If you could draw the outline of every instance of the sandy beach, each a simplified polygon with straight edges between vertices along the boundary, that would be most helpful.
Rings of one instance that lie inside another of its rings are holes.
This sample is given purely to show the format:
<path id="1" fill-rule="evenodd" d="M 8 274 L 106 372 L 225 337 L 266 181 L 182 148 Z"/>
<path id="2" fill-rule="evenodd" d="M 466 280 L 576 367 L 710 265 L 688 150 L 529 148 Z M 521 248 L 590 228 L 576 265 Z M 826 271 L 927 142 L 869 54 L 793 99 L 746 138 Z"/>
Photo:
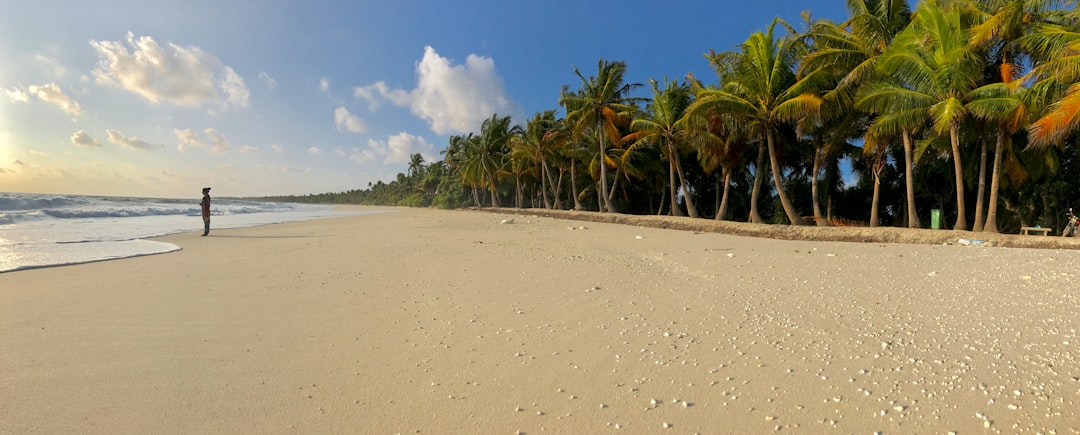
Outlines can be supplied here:
<path id="1" fill-rule="evenodd" d="M 171 254 L 0 274 L 0 434 L 55 433 L 492 433 L 865 433 L 1080 433 L 1080 250 L 784 240 L 491 212 L 391 208 L 389 213 L 216 231 L 204 239 L 194 232 L 161 238 L 184 248 Z"/>

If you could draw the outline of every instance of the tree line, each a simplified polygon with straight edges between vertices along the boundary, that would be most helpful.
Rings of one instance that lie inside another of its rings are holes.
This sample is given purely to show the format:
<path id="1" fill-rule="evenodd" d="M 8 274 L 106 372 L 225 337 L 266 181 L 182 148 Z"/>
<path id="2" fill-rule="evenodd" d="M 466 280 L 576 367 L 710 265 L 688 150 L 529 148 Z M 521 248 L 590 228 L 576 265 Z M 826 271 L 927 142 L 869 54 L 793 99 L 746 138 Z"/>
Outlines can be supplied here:
<path id="1" fill-rule="evenodd" d="M 1077 142 L 1080 111 L 1080 6 L 1076 0 L 922 0 L 913 10 L 906 0 L 847 0 L 848 19 L 838 22 L 804 15 L 801 23 L 790 24 L 778 18 L 731 51 L 704 55 L 717 74 L 715 85 L 691 75 L 678 79 L 649 80 L 648 84 L 626 83 L 626 63 L 601 59 L 594 74 L 574 68 L 577 86 L 563 85 L 555 108 L 537 113 L 523 125 L 513 125 L 510 117 L 493 114 L 477 132 L 450 137 L 441 160 L 429 163 L 415 153 L 405 175 L 345 193 L 273 198 L 290 201 L 443 207 L 532 207 L 683 216 L 764 223 L 930 227 L 933 220 L 960 230 L 1017 232 L 1021 226 L 1039 225 L 1060 228 L 1065 210 L 1080 198 Z"/>

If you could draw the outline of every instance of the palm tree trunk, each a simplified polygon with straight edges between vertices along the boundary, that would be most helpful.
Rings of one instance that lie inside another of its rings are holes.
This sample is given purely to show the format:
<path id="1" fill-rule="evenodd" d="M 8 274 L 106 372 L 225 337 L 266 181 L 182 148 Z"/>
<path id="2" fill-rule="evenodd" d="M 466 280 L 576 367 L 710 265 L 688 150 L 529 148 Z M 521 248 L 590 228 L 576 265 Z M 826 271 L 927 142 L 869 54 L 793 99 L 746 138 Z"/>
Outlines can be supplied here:
<path id="1" fill-rule="evenodd" d="M 820 165 L 822 151 L 820 147 L 816 147 L 814 151 L 813 158 L 811 185 L 811 189 L 812 203 L 815 223 L 819 226 L 829 226 L 827 219 L 823 219 L 822 214 L 820 210 L 818 190 L 819 181 Z"/>
<path id="2" fill-rule="evenodd" d="M 726 166 L 723 170 L 723 192 L 716 216 L 715 220 L 726 220 L 726 218 L 729 201 L 730 183 L 731 172 Z"/>
<path id="3" fill-rule="evenodd" d="M 571 161 L 571 195 L 573 199 L 574 205 L 574 210 L 585 210 L 580 201 L 578 193 L 576 171 L 576 158 L 572 158 Z"/>
<path id="4" fill-rule="evenodd" d="M 1004 130 L 999 132 L 996 142 L 991 178 L 990 195 L 986 220 L 983 230 L 984 232 L 998 233 L 999 231 L 996 225 L 996 220 L 1000 174 L 1000 168 L 1006 134 Z"/>
<path id="5" fill-rule="evenodd" d="M 879 226 L 879 216 L 880 194 L 880 173 L 881 169 L 878 169 L 877 164 L 875 164 L 873 169 L 874 175 L 874 181 L 871 212 L 869 226 L 871 227 L 875 227 Z"/>
<path id="6" fill-rule="evenodd" d="M 545 161 L 541 160 L 541 182 L 540 191 L 543 205 L 545 209 L 551 209 L 551 203 L 548 199 L 548 189 L 550 174 L 547 166 Z"/>
<path id="7" fill-rule="evenodd" d="M 517 208 L 522 208 L 523 203 L 522 198 L 523 200 L 523 193 L 521 183 L 521 178 L 519 174 L 515 174 L 515 192 L 516 196 L 515 203 Z"/>
<path id="8" fill-rule="evenodd" d="M 752 188 L 751 195 L 750 213 L 749 220 L 753 223 L 762 223 L 764 222 L 759 213 L 758 206 L 760 192 L 764 179 L 766 147 L 764 144 L 759 144 L 758 156 L 756 163 L 754 183 Z"/>
<path id="9" fill-rule="evenodd" d="M 692 193 L 686 180 L 684 171 L 682 170 L 681 163 L 679 159 L 678 151 L 672 146 L 671 153 L 673 158 L 674 166 L 679 179 L 681 189 L 682 189 L 686 203 L 688 215 L 692 218 L 699 218 L 699 214 L 693 200 Z"/>
<path id="10" fill-rule="evenodd" d="M 983 216 L 985 189 L 986 166 L 987 154 L 987 147 L 985 141 L 980 139 L 981 147 L 979 173 L 979 179 L 977 191 L 977 201 L 974 221 L 973 232 L 979 232 L 983 231 Z"/>
<path id="11" fill-rule="evenodd" d="M 681 209 L 677 203 L 676 176 L 675 169 L 675 163 L 669 156 L 669 181 L 668 188 L 670 199 L 670 209 L 669 214 L 673 216 L 685 216 Z M 670 147 L 669 149 L 669 153 L 670 155 Z"/>
<path id="12" fill-rule="evenodd" d="M 610 191 L 607 195 L 604 201 L 607 207 L 607 211 L 613 213 L 619 213 L 618 209 L 613 205 L 613 201 L 616 190 L 619 183 L 620 177 L 620 170 L 616 169 L 610 189 Z"/>
<path id="13" fill-rule="evenodd" d="M 472 186 L 471 190 L 472 192 L 472 196 L 475 204 L 478 208 L 482 206 L 480 202 L 479 197 L 476 186 Z"/>
<path id="14" fill-rule="evenodd" d="M 607 201 L 605 194 L 607 190 L 606 172 L 606 159 L 604 141 L 604 133 L 602 129 L 602 112 L 597 112 L 597 126 L 596 130 L 598 137 L 600 173 L 600 195 L 599 202 L 600 212 L 605 212 L 610 211 L 610 205 Z"/>
<path id="15" fill-rule="evenodd" d="M 559 177 L 555 185 L 553 194 L 554 198 L 554 207 L 557 209 L 563 209 L 561 194 L 562 190 L 561 188 L 565 173 L 565 169 L 560 165 L 559 172 Z"/>
<path id="16" fill-rule="evenodd" d="M 950 127 L 950 139 L 954 163 L 954 167 L 956 182 L 957 204 L 957 218 L 954 230 L 967 230 L 966 213 L 962 165 L 959 143 L 959 134 L 957 124 Z"/>
<path id="17" fill-rule="evenodd" d="M 714 197 L 714 203 L 716 206 L 716 214 L 713 218 L 717 220 L 722 220 L 720 213 L 720 206 L 722 201 L 721 197 L 722 191 L 721 193 L 722 188 L 721 184 L 723 179 L 723 172 L 721 172 L 721 175 L 717 176 L 715 180 Z"/>
<path id="18" fill-rule="evenodd" d="M 788 219 L 791 225 L 806 225 L 800 216 L 795 212 L 794 208 L 789 199 L 785 189 L 782 183 L 781 175 L 774 144 L 774 132 L 772 128 L 768 128 L 766 133 L 770 164 L 770 169 L 772 172 L 776 190 Z"/>
<path id="19" fill-rule="evenodd" d="M 904 150 L 905 164 L 905 180 L 908 219 L 908 224 L 909 228 L 917 228 L 921 227 L 915 206 L 913 174 L 913 143 L 909 129 L 904 128 L 902 133 Z"/>
<path id="20" fill-rule="evenodd" d="M 488 178 L 490 181 L 490 186 L 489 186 L 491 201 L 491 207 L 501 207 L 498 197 L 494 173 L 488 172 Z"/>
<path id="21" fill-rule="evenodd" d="M 661 189 L 662 198 L 661 199 L 658 206 L 656 215 L 660 217 L 663 213 L 663 209 L 665 200 L 668 193 L 668 191 L 664 189 Z"/>

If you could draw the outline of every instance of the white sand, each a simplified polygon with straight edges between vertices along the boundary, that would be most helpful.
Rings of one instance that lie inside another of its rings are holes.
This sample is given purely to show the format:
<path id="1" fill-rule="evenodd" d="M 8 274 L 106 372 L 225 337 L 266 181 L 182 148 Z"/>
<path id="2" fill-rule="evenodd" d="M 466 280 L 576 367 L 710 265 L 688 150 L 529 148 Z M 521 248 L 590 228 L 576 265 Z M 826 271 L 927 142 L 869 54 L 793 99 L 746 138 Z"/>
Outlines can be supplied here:
<path id="1" fill-rule="evenodd" d="M 772 433 L 1080 433 L 1080 252 L 1013 248 L 785 241 L 478 212 L 396 209 L 394 213 L 219 231 L 204 239 L 194 233 L 163 238 L 184 248 L 178 253 L 0 275 L 0 434 L 45 433 Z"/>

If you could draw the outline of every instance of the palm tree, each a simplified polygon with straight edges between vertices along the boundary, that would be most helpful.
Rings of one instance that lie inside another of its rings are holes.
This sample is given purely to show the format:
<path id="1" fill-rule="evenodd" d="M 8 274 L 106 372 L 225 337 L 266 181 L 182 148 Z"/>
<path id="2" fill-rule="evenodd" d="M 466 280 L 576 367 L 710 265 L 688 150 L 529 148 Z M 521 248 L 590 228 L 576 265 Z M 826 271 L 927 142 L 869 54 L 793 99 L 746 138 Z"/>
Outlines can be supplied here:
<path id="1" fill-rule="evenodd" d="M 773 34 L 777 25 L 782 23 L 793 33 L 779 17 L 770 24 L 765 32 L 756 32 L 744 43 L 733 73 L 723 90 L 706 89 L 698 93 L 697 100 L 687 109 L 692 112 L 706 108 L 713 108 L 744 117 L 757 125 L 764 132 L 773 180 L 781 203 L 791 225 L 801 225 L 806 224 L 794 208 L 783 185 L 778 159 L 776 140 L 777 130 L 781 123 L 796 121 L 819 107 L 822 101 L 820 97 L 804 91 L 812 88 L 810 83 L 797 80 L 793 69 L 799 53 L 796 39 L 791 37 L 777 38 Z"/>
<path id="2" fill-rule="evenodd" d="M 669 184 L 669 193 L 671 204 L 671 214 L 682 215 L 682 211 L 677 202 L 677 192 L 682 190 L 687 208 L 687 212 L 691 218 L 699 218 L 693 197 L 693 193 L 689 187 L 680 160 L 680 148 L 687 143 L 689 132 L 688 123 L 689 117 L 685 110 L 692 100 L 692 94 L 689 86 L 665 79 L 665 87 L 662 91 L 657 80 L 650 80 L 653 92 L 653 100 L 644 116 L 634 119 L 631 124 L 632 134 L 623 139 L 643 144 L 650 143 L 659 145 L 662 155 L 668 160 Z M 676 176 L 678 180 L 678 188 L 676 188 Z"/>
<path id="3" fill-rule="evenodd" d="M 972 92 L 968 109 L 974 116 L 997 125 L 996 140 L 991 177 L 990 196 L 986 221 L 982 231 L 998 233 L 996 221 L 1000 178 L 1003 167 L 1003 153 L 1006 146 L 1010 144 L 1012 135 L 1029 125 L 1035 103 L 1030 97 L 1040 92 L 1046 83 L 1036 85 L 1036 90 L 1031 90 L 1023 86 L 1020 80 L 989 84 L 981 87 Z"/>
<path id="4" fill-rule="evenodd" d="M 697 151 L 699 162 L 706 172 L 713 172 L 718 166 L 721 170 L 718 179 L 718 189 L 717 209 L 714 220 L 726 220 L 728 211 L 732 178 L 739 165 L 745 164 L 751 147 L 749 135 L 750 131 L 745 128 L 746 124 L 733 121 L 731 117 L 712 115 L 705 119 L 691 118 L 692 137 L 691 143 Z"/>
<path id="5" fill-rule="evenodd" d="M 968 44 L 969 32 L 957 7 L 947 9 L 932 1 L 921 3 L 911 24 L 895 38 L 880 60 L 879 67 L 886 75 L 900 79 L 901 85 L 890 81 L 876 83 L 872 90 L 863 96 L 863 102 L 880 108 L 883 102 L 866 103 L 870 98 L 890 101 L 894 112 L 920 111 L 930 118 L 935 134 L 949 136 L 951 148 L 956 186 L 957 216 L 954 229 L 960 230 L 967 229 L 962 158 L 960 150 L 960 128 L 966 116 L 965 96 L 977 87 L 982 71 L 982 57 Z"/>
<path id="6" fill-rule="evenodd" d="M 1080 47 L 1080 12 L 1075 8 L 1058 16 L 1058 22 L 1044 23 L 1039 25 L 1031 32 L 1020 38 L 1019 42 L 1036 60 L 1035 65 L 1027 78 L 1040 80 L 1045 91 L 1044 101 L 1053 101 L 1039 119 L 1028 127 L 1030 147 L 1043 149 L 1080 129 Z"/>
<path id="7" fill-rule="evenodd" d="M 877 66 L 882 55 L 893 40 L 910 22 L 911 13 L 907 0 L 848 0 L 847 7 L 851 17 L 840 24 L 825 20 L 815 22 L 811 28 L 809 36 L 813 41 L 814 47 L 803 59 L 800 70 L 803 74 L 809 74 L 813 71 L 831 75 L 831 81 L 836 84 L 823 97 L 836 113 L 849 112 L 848 108 L 860 106 L 855 104 L 859 89 L 869 83 L 884 80 Z M 900 136 L 904 139 L 906 196 L 909 228 L 916 228 L 920 226 L 914 202 L 913 159 L 913 146 L 909 132 Z M 879 108 L 889 110 L 891 106 Z"/>
<path id="8" fill-rule="evenodd" d="M 485 188 L 491 193 L 491 207 L 500 207 L 497 187 L 499 174 L 503 167 L 508 150 L 507 145 L 509 140 L 513 135 L 520 134 L 521 126 L 510 126 L 511 120 L 509 116 L 503 118 L 494 113 L 491 118 L 482 123 L 480 134 L 472 137 L 473 140 L 467 142 L 465 150 L 465 157 L 462 171 L 473 184 L 481 188 Z"/>
<path id="9" fill-rule="evenodd" d="M 540 191 L 544 207 L 550 209 L 552 205 L 548 197 L 549 183 L 553 185 L 548 163 L 553 157 L 560 142 L 565 136 L 560 134 L 554 110 L 549 110 L 542 112 L 538 112 L 528 122 L 521 135 L 515 136 L 510 140 L 511 158 L 515 160 L 524 162 L 536 169 L 540 184 Z M 555 202 L 559 203 L 558 189 L 554 192 Z"/>
<path id="10" fill-rule="evenodd" d="M 599 166 L 600 200 L 600 211 L 616 212 L 607 195 L 607 167 L 606 139 L 615 135 L 614 119 L 619 112 L 633 111 L 632 103 L 641 99 L 630 97 L 629 93 L 639 85 L 623 83 L 627 65 L 620 61 L 606 61 L 602 59 L 598 63 L 598 75 L 587 78 L 575 67 L 574 71 L 581 81 L 581 89 L 573 94 L 564 85 L 561 102 L 567 109 L 567 120 L 578 137 L 590 133 L 596 137 L 601 161 Z"/>

